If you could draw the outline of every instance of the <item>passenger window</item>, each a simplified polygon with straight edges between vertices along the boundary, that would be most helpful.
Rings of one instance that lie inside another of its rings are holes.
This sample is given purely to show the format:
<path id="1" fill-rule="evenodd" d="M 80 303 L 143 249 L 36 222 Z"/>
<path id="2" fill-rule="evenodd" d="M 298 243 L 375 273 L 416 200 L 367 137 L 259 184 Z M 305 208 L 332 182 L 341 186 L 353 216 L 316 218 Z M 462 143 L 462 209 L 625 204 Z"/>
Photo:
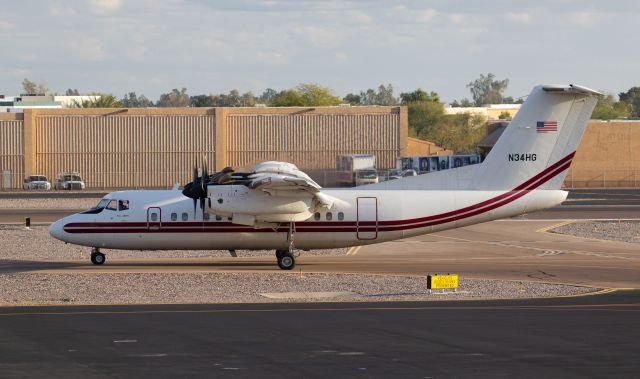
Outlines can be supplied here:
<path id="1" fill-rule="evenodd" d="M 183 214 L 182 212 L 182 221 L 187 221 L 188 219 L 188 213 L 184 212 Z"/>
<path id="2" fill-rule="evenodd" d="M 171 213 L 171 221 L 177 221 L 177 213 Z"/>
<path id="3" fill-rule="evenodd" d="M 314 217 L 315 221 L 319 221 L 321 217 L 320 213 L 318 212 L 317 211 L 314 215 Z"/>
<path id="4" fill-rule="evenodd" d="M 151 221 L 152 221 L 156 222 L 158 219 L 158 214 L 154 212 L 152 213 L 151 214 Z"/>
<path id="5" fill-rule="evenodd" d="M 129 201 L 127 200 L 119 200 L 119 209 L 120 211 L 129 210 Z"/>
<path id="6" fill-rule="evenodd" d="M 116 200 L 112 200 L 107 204 L 106 209 L 116 211 L 117 209 L 117 202 Z"/>
<path id="7" fill-rule="evenodd" d="M 221 221 L 222 219 L 222 217 L 218 215 L 215 216 L 216 221 Z"/>
<path id="8" fill-rule="evenodd" d="M 332 219 L 332 214 L 331 212 L 327 212 L 326 215 L 326 219 L 327 221 L 331 221 Z"/>
<path id="9" fill-rule="evenodd" d="M 338 220 L 342 221 L 343 219 L 344 221 L 344 213 L 342 212 L 338 212 L 338 216 L 337 214 Z"/>
<path id="10" fill-rule="evenodd" d="M 209 221 L 210 219 L 210 214 L 208 213 L 204 213 L 203 218 L 204 221 Z"/>

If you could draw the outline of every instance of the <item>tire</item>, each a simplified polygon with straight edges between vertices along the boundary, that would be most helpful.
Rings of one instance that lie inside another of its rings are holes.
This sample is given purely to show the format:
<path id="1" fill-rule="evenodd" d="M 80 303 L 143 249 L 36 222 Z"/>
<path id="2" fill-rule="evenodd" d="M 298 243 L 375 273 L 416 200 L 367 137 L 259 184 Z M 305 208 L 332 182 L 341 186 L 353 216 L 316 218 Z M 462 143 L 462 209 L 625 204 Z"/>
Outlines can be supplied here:
<path id="1" fill-rule="evenodd" d="M 295 266 L 295 259 L 291 253 L 285 251 L 281 253 L 281 254 L 278 258 L 278 265 L 280 269 L 285 270 L 290 270 L 294 268 Z"/>
<path id="2" fill-rule="evenodd" d="M 91 253 L 91 262 L 96 265 L 100 265 L 104 264 L 105 260 L 105 255 L 101 253 L 99 253 L 93 252 L 95 253 Z"/>

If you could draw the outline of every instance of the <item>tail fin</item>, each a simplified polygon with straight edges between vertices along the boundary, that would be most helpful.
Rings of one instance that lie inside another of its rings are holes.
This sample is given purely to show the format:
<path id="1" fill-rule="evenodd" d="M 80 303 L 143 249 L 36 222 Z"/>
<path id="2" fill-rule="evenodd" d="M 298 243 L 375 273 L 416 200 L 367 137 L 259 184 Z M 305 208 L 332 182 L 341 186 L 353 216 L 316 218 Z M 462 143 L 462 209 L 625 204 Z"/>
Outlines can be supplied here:
<path id="1" fill-rule="evenodd" d="M 535 188 L 546 189 L 559 189 L 562 184 L 600 93 L 587 88 L 575 85 L 549 85 L 535 87 L 515 117 L 510 123 L 480 167 L 475 171 L 472 182 L 475 189 L 494 190 Z"/>

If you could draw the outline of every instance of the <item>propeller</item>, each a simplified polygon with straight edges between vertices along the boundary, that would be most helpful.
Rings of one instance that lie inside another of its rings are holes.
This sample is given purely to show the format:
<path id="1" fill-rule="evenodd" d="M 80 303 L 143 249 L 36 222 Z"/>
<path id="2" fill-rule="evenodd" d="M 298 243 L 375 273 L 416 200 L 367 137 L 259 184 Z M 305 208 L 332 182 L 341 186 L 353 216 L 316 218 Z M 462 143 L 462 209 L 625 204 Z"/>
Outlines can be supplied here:
<path id="1" fill-rule="evenodd" d="M 202 159 L 202 166 L 198 169 L 198 159 L 196 158 L 193 170 L 193 177 L 192 182 L 185 184 L 182 194 L 187 197 L 193 199 L 194 213 L 194 218 L 199 204 L 203 214 L 203 220 L 208 197 L 208 192 L 207 190 L 209 185 L 226 184 L 233 183 L 234 179 L 232 175 L 234 171 L 231 167 L 225 167 L 221 172 L 216 172 L 210 175 L 208 169 L 208 163 L 205 155 Z M 200 176 L 197 175 L 200 171 Z"/>
<path id="2" fill-rule="evenodd" d="M 206 157 L 203 156 L 202 165 L 200 169 L 201 176 L 198 176 L 198 159 L 196 158 L 192 173 L 193 178 L 192 182 L 186 184 L 182 192 L 183 195 L 193 199 L 194 211 L 194 218 L 195 216 L 199 201 L 202 210 L 204 219 L 204 214 L 207 196 L 207 187 L 211 182 L 211 178 L 208 173 Z"/>

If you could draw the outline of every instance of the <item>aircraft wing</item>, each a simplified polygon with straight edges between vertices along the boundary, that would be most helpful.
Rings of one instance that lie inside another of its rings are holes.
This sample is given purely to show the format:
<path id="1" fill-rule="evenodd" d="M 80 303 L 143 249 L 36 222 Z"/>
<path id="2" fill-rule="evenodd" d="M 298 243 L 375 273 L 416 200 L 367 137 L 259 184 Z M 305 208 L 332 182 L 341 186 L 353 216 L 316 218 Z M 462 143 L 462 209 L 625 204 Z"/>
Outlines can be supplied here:
<path id="1" fill-rule="evenodd" d="M 293 164 L 282 162 L 264 162 L 253 167 L 253 171 L 248 177 L 247 187 L 253 190 L 261 191 L 265 192 L 274 197 L 305 197 L 310 196 L 314 198 L 319 205 L 329 208 L 333 205 L 334 199 L 327 195 L 320 193 L 321 186 L 311 179 L 308 175 L 301 171 Z"/>
<path id="2" fill-rule="evenodd" d="M 248 184 L 249 188 L 268 192 L 276 190 L 297 191 L 305 191 L 313 194 L 319 192 L 321 187 L 312 180 L 304 178 L 287 176 L 279 174 L 258 174 L 248 178 L 251 180 Z"/>

